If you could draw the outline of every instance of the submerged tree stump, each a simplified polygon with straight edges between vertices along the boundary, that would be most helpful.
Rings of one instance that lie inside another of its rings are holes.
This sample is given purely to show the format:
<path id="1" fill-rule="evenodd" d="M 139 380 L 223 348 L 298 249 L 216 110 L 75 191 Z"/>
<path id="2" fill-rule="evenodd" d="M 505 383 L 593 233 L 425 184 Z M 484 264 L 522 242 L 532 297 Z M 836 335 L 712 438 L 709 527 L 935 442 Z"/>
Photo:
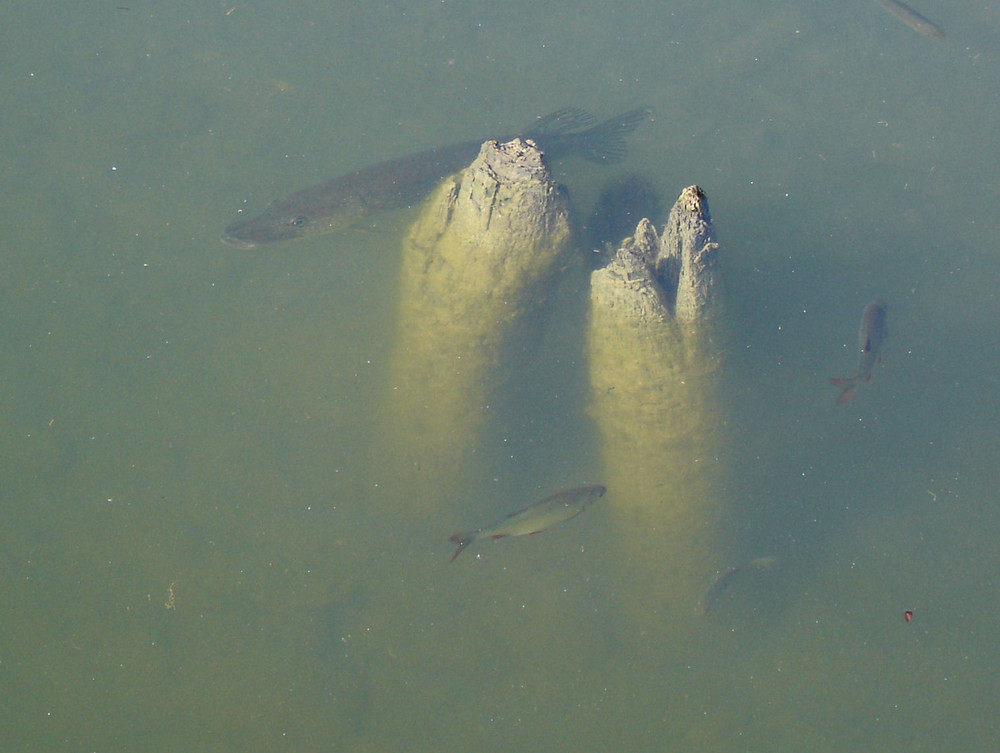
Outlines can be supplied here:
<path id="1" fill-rule="evenodd" d="M 565 191 L 553 181 L 541 152 L 532 142 L 516 139 L 506 143 L 487 141 L 470 167 L 445 181 L 430 198 L 404 243 L 395 342 L 390 368 L 390 392 L 383 435 L 392 458 L 429 481 L 453 480 L 458 469 L 477 451 L 482 425 L 487 421 L 500 388 L 524 362 L 524 341 L 537 322 L 548 283 L 565 262 L 570 236 L 569 206 Z"/>
<path id="2" fill-rule="evenodd" d="M 625 240 L 607 267 L 592 272 L 587 346 L 591 387 L 590 410 L 600 433 L 604 475 L 615 532 L 624 556 L 626 599 L 644 620 L 656 615 L 692 614 L 701 589 L 730 554 L 724 531 L 723 476 L 720 458 L 720 430 L 726 419 L 717 382 L 722 353 L 718 341 L 721 297 L 717 245 L 705 194 L 695 185 L 682 191 L 661 234 L 646 218 L 639 223 L 634 236 Z"/>

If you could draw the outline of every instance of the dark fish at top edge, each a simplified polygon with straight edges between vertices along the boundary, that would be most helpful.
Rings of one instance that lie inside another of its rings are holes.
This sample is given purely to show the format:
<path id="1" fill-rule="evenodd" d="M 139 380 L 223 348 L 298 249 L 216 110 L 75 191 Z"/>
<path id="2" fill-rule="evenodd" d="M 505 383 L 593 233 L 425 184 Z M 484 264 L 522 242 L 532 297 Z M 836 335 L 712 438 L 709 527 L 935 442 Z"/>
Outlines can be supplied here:
<path id="1" fill-rule="evenodd" d="M 943 29 L 909 6 L 899 0 L 876 0 L 880 5 L 903 23 L 919 33 L 940 40 L 945 39 L 945 33 Z"/>

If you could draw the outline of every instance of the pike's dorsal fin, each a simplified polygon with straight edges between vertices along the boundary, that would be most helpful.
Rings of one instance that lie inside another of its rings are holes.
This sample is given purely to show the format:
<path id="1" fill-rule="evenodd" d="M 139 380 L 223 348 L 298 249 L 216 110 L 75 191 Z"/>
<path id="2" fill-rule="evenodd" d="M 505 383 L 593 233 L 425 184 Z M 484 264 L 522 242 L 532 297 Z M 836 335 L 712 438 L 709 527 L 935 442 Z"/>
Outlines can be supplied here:
<path id="1" fill-rule="evenodd" d="M 595 117 L 591 114 L 581 109 L 575 108 L 563 108 L 548 115 L 541 117 L 530 123 L 522 130 L 522 136 L 529 138 L 539 136 L 561 134 L 576 131 L 588 127 L 594 123 Z"/>
<path id="2" fill-rule="evenodd" d="M 581 138 L 585 139 L 584 146 L 577 152 L 583 159 L 598 164 L 614 164 L 622 161 L 627 151 L 625 137 L 651 116 L 652 110 L 648 107 L 641 107 L 608 119 L 582 133 Z"/>

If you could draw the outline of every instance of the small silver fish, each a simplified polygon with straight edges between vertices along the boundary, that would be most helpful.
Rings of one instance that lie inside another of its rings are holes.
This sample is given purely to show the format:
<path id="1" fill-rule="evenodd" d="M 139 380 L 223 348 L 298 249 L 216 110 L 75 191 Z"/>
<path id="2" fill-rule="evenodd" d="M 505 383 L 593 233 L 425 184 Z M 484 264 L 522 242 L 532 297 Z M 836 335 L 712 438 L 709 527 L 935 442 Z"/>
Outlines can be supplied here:
<path id="1" fill-rule="evenodd" d="M 467 545 L 481 539 L 490 539 L 494 540 L 509 536 L 529 535 L 549 529 L 578 515 L 607 492 L 606 487 L 598 484 L 573 488 L 556 493 L 524 509 L 514 512 L 495 524 L 469 532 L 462 532 L 452 535 L 449 540 L 458 546 L 450 561 L 454 561 Z"/>
<path id="2" fill-rule="evenodd" d="M 888 333 L 887 322 L 887 307 L 883 299 L 875 299 L 866 306 L 863 313 L 858 334 L 859 352 L 858 371 L 855 376 L 847 378 L 830 378 L 831 383 L 842 390 L 835 403 L 842 406 L 854 397 L 860 384 L 870 382 L 874 365 L 881 361 L 881 348 Z"/>

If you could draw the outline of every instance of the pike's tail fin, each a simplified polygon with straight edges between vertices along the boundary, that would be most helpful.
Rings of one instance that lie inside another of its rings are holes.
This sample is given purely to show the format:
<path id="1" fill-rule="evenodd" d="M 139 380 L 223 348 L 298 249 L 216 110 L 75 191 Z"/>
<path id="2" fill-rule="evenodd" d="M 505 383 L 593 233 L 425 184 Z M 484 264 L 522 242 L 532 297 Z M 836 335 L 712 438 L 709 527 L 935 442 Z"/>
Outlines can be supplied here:
<path id="1" fill-rule="evenodd" d="M 843 390 L 838 397 L 836 403 L 838 405 L 843 405 L 850 401 L 856 394 L 859 386 L 859 380 L 856 376 L 849 378 L 831 378 L 830 383 Z"/>

